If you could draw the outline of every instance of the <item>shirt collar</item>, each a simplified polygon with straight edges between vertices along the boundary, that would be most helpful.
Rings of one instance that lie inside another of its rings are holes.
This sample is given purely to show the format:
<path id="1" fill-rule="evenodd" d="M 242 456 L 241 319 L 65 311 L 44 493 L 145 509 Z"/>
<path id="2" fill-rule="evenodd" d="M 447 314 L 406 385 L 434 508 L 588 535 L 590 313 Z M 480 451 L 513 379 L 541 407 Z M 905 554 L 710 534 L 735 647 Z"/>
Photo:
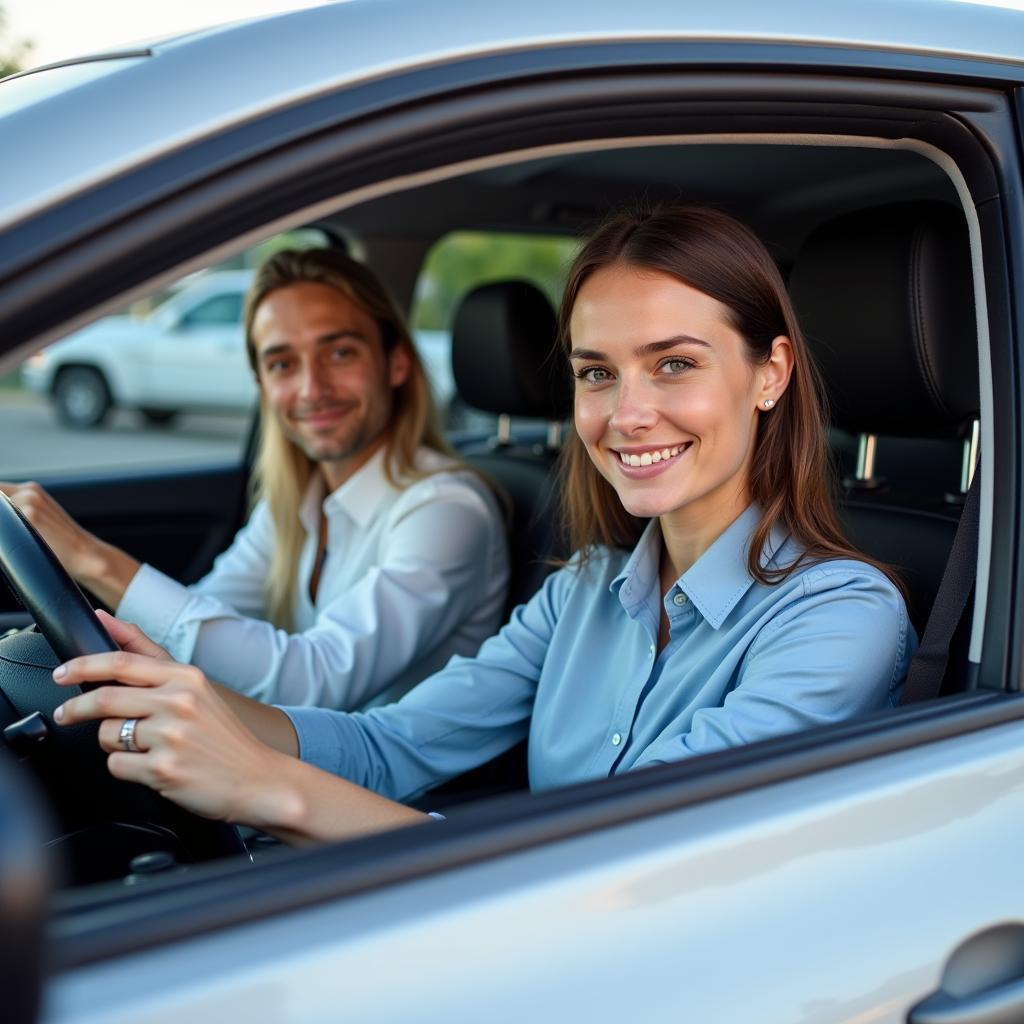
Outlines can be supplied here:
<path id="1" fill-rule="evenodd" d="M 754 582 L 747 568 L 747 553 L 751 537 L 760 519 L 761 509 L 753 503 L 725 530 L 674 585 L 686 594 L 702 617 L 716 630 L 721 627 L 728 615 Z M 659 565 L 662 540 L 657 520 L 651 520 L 622 570 L 611 583 L 610 589 L 617 591 L 624 608 L 631 617 L 655 587 L 659 587 Z M 776 525 L 771 532 L 762 552 L 762 564 L 767 564 L 786 542 L 787 533 Z"/>
<path id="2" fill-rule="evenodd" d="M 325 485 L 321 473 L 314 474 L 300 508 L 300 519 L 307 532 L 316 532 L 319 528 L 320 507 L 329 521 L 338 512 L 344 513 L 360 527 L 365 527 L 374 517 L 380 504 L 394 489 L 385 475 L 384 468 L 387 446 L 385 445 L 338 488 L 325 496 Z"/>

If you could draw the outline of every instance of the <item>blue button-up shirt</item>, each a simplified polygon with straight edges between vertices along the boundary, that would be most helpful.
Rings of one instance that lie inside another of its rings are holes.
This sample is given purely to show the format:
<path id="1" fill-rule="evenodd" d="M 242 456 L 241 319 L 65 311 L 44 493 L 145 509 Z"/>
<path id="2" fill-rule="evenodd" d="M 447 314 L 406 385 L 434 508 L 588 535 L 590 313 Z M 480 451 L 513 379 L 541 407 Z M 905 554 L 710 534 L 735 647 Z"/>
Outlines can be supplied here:
<path id="1" fill-rule="evenodd" d="M 900 593 L 881 571 L 856 560 L 834 560 L 801 568 L 769 587 L 750 577 L 745 558 L 759 512 L 751 505 L 662 596 L 659 578 L 661 533 L 653 521 L 632 553 L 601 551 L 585 565 L 573 564 L 550 576 L 534 598 L 514 612 L 509 623 L 472 658 L 457 657 L 397 703 L 360 714 L 310 708 L 285 708 L 297 730 L 301 759 L 393 798 L 404 801 L 493 757 L 528 734 L 531 787 L 546 788 L 727 748 L 851 717 L 894 704 L 917 642 Z M 783 534 L 775 533 L 763 553 L 763 563 L 772 568 L 792 564 L 801 549 Z M 664 608 L 670 627 L 669 643 L 658 652 L 659 614 Z"/>

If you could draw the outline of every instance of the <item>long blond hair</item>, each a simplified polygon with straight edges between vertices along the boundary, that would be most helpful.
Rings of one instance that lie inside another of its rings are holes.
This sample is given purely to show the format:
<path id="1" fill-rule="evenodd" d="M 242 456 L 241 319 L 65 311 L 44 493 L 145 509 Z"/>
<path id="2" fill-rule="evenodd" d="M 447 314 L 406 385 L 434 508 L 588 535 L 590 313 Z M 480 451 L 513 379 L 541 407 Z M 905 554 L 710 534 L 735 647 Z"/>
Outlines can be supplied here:
<path id="1" fill-rule="evenodd" d="M 777 583 L 805 563 L 855 557 L 884 572 L 906 597 L 905 586 L 892 568 L 856 550 L 844 537 L 833 499 L 821 385 L 779 270 L 762 243 L 749 229 L 724 213 L 703 207 L 669 206 L 618 212 L 601 225 L 579 253 L 569 273 L 560 310 L 560 334 L 566 355 L 570 348 L 569 323 L 583 282 L 601 268 L 618 264 L 663 272 L 721 302 L 727 309 L 733 326 L 745 341 L 750 362 L 763 364 L 770 356 L 773 338 L 784 334 L 791 342 L 794 364 L 789 384 L 770 414 L 761 417 L 756 436 L 750 484 L 752 498 L 762 511 L 748 550 L 748 573 L 761 584 Z M 610 484 L 599 474 L 574 431 L 563 452 L 563 512 L 571 550 L 580 550 L 585 560 L 599 545 L 630 550 L 636 543 L 646 522 L 627 513 Z M 761 562 L 764 545 L 776 524 L 791 533 L 804 549 L 798 562 L 770 569 Z"/>
<path id="2" fill-rule="evenodd" d="M 401 346 L 408 354 L 410 370 L 404 383 L 394 390 L 393 416 L 385 446 L 384 471 L 390 483 L 403 488 L 426 474 L 416 466 L 416 451 L 424 446 L 455 457 L 443 438 L 430 386 L 409 330 L 396 303 L 368 268 L 336 249 L 281 250 L 259 267 L 246 299 L 244 320 L 247 352 L 254 373 L 259 377 L 252 327 L 257 308 L 272 291 L 295 284 L 318 283 L 336 289 L 371 315 L 377 322 L 386 355 Z M 268 409 L 261 393 L 260 436 L 252 483 L 253 500 L 265 499 L 275 528 L 275 545 L 264 587 L 266 617 L 281 629 L 291 630 L 294 625 L 293 610 L 298 582 L 296 569 L 306 536 L 299 518 L 300 505 L 318 465 L 285 436 L 274 413 Z"/>

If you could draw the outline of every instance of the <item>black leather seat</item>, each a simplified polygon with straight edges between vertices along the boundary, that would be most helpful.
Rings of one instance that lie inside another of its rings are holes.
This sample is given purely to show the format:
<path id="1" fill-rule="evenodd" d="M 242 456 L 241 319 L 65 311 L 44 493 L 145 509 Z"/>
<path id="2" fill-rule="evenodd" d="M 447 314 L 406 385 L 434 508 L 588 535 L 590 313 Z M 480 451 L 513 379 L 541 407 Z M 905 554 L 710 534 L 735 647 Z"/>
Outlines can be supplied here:
<path id="1" fill-rule="evenodd" d="M 941 442 L 961 448 L 978 414 L 977 344 L 970 253 L 966 223 L 959 209 L 939 203 L 917 203 L 871 209 L 839 218 L 815 230 L 801 249 L 789 279 L 791 294 L 812 352 L 823 375 L 833 423 L 850 434 L 876 438 L 879 451 L 890 451 L 885 480 L 849 480 L 840 505 L 850 539 L 866 553 L 899 569 L 910 594 L 910 617 L 921 635 L 950 551 L 960 509 L 947 475 L 948 459 Z"/>
<path id="2" fill-rule="evenodd" d="M 559 423 L 567 417 L 571 406 L 568 367 L 557 341 L 557 319 L 546 297 L 533 285 L 518 280 L 484 284 L 467 294 L 457 310 L 452 331 L 453 372 L 460 397 L 471 406 L 506 419 L 516 416 Z M 486 442 L 458 446 L 461 456 L 500 485 L 509 498 L 510 584 L 506 612 L 529 599 L 556 565 L 554 560 L 566 554 L 560 543 L 557 451 L 550 445 L 517 442 L 504 428 Z M 465 800 L 522 788 L 528 785 L 526 740 L 495 759 L 433 790 L 417 804 L 424 810 L 441 810 Z"/>
<path id="3" fill-rule="evenodd" d="M 523 417 L 558 423 L 568 416 L 571 400 L 567 365 L 558 342 L 556 316 L 547 298 L 534 285 L 521 281 L 502 281 L 481 286 L 468 293 L 457 309 L 452 332 L 453 373 L 461 399 L 475 408 L 506 418 Z M 552 559 L 564 554 L 559 543 L 558 515 L 557 450 L 538 441 L 519 443 L 504 430 L 490 440 L 459 449 L 462 457 L 500 484 L 510 499 L 510 546 L 511 572 L 508 610 L 529 599 L 552 569 Z"/>

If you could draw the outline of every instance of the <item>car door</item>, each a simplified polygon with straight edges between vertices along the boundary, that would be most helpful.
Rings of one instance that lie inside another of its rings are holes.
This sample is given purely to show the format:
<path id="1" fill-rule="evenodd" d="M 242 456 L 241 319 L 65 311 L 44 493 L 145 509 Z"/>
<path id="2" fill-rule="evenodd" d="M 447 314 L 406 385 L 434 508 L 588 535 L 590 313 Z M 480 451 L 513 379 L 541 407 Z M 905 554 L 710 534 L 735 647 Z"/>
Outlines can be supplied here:
<path id="1" fill-rule="evenodd" d="M 543 42 L 497 55 L 483 45 L 468 59 L 419 63 L 385 82 L 351 85 L 326 112 L 319 82 L 306 107 L 289 91 L 289 116 L 266 115 L 263 164 L 248 149 L 219 242 L 298 210 L 293 181 L 301 178 L 304 202 L 352 203 L 360 187 L 400 193 L 422 169 L 455 175 L 457 162 L 494 160 L 502 168 L 562 145 L 633 139 L 637 130 L 661 137 L 732 131 L 818 147 L 823 131 L 851 148 L 883 137 L 934 147 L 964 186 L 988 345 L 983 437 L 989 438 L 973 653 L 978 686 L 952 698 L 678 764 L 475 807 L 418 829 L 310 851 L 272 853 L 254 865 L 209 865 L 163 881 L 56 898 L 45 1020 L 154 1021 L 228 1014 L 257 1020 L 410 1019 L 622 1019 L 898 1021 L 941 988 L 968 1021 L 998 1001 L 1017 1013 L 1024 895 L 1014 841 L 1021 820 L 1024 714 L 1019 689 L 1021 287 L 1010 271 L 1023 252 L 1018 134 L 1003 64 L 942 59 L 926 46 L 895 59 L 892 50 L 807 44 L 791 19 L 787 45 L 707 42 L 706 36 L 640 44 L 613 18 L 603 51 Z M 134 219 L 135 240 L 177 214 L 174 245 L 199 250 L 211 195 L 223 185 L 224 168 L 198 142 L 167 165 L 162 188 L 186 161 L 193 176 L 159 217 Z M 0 312 L 26 333 L 48 329 L 11 288 L 0 287 Z M 324 10 L 319 25 L 379 39 L 380 23 L 344 22 L 345 12 Z M 115 252 L 139 243 L 119 234 L 112 217 L 103 241 Z M 226 61 L 237 47 L 225 36 L 202 42 Z M 763 30 L 777 36 L 788 15 L 772 10 Z M 91 283 L 114 292 L 125 282 L 105 281 L 101 266 Z M 270 53 L 281 43 L 277 24 L 262 38 Z M 262 37 L 248 27 L 246 60 Z M 652 80 L 651 65 L 674 72 Z M 139 184 L 127 169 L 123 189 Z"/>
<path id="2" fill-rule="evenodd" d="M 61 949 L 76 962 L 51 985 L 48 1021 L 205 1019 L 229 1009 L 261 1021 L 354 1019 L 367 1021 L 552 1020 L 690 1019 L 727 1024 L 741 1019 L 771 1022 L 905 1021 L 909 1010 L 944 986 L 967 1012 L 980 993 L 1020 982 L 1021 902 L 1018 859 L 1006 827 L 1023 813 L 1021 746 L 1024 728 L 1015 720 L 954 739 L 846 763 L 795 766 L 783 751 L 713 783 L 711 767 L 684 781 L 676 769 L 650 771 L 646 796 L 628 792 L 641 776 L 577 788 L 537 808 L 537 798 L 521 798 L 411 833 L 303 855 L 219 899 L 212 885 L 153 895 L 133 911 L 105 903 L 106 930 L 73 918 L 57 931 Z M 131 955 L 131 980 L 126 984 L 127 948 L 181 930 L 194 933 Z M 246 927 L 232 926 L 229 906 L 254 900 Z M 980 724 L 994 709 L 960 709 Z M 89 933 L 100 939 L 99 951 L 85 948 Z M 472 835 L 477 854 L 459 849 Z M 170 984 L 188 970 L 188 986 Z M 985 871 L 963 871 L 980 860 Z"/>

